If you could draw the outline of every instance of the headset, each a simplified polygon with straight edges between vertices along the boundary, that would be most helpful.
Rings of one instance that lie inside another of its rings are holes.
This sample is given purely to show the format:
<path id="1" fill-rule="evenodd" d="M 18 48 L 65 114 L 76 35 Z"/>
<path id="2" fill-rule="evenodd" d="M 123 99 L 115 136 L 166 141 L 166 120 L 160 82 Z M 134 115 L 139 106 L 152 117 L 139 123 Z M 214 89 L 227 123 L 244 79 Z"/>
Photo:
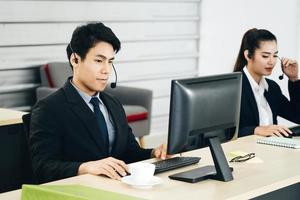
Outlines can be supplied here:
<path id="1" fill-rule="evenodd" d="M 280 61 L 282 71 L 283 69 L 283 65 L 282 60 L 279 56 L 278 58 Z M 284 73 L 281 73 L 283 74 L 278 77 L 280 79 L 278 80 L 283 80 L 284 76 Z"/>
<path id="2" fill-rule="evenodd" d="M 110 84 L 111 89 L 112 88 L 116 88 L 117 84 L 117 73 L 115 68 L 113 64 L 112 65 L 114 71 L 115 77 L 115 81 Z"/>
<path id="3" fill-rule="evenodd" d="M 78 57 L 77 59 L 76 54 L 71 45 L 71 43 L 69 43 L 69 46 L 71 50 L 74 55 L 74 61 L 77 65 L 78 63 Z"/>
<path id="4" fill-rule="evenodd" d="M 117 84 L 117 72 L 113 64 L 112 65 L 115 76 L 115 81 L 110 84 L 111 89 L 112 88 L 116 88 Z M 74 55 L 74 61 L 77 65 L 78 63 L 78 57 L 77 59 L 76 54 L 71 45 L 71 43 L 69 43 L 69 46 L 71 50 Z"/>

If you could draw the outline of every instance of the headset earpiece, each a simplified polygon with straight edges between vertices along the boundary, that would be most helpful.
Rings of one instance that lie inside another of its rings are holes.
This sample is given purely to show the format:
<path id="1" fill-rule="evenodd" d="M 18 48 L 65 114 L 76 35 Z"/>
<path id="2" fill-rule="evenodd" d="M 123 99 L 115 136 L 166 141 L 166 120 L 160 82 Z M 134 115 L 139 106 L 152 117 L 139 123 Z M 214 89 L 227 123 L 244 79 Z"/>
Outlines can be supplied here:
<path id="1" fill-rule="evenodd" d="M 77 65 L 78 63 L 78 57 L 77 59 L 76 54 L 71 45 L 71 43 L 69 43 L 69 46 L 74 56 L 74 61 Z"/>
<path id="2" fill-rule="evenodd" d="M 252 59 L 252 52 L 251 54 L 248 50 L 247 57 L 250 59 Z"/>
<path id="3" fill-rule="evenodd" d="M 78 59 L 75 55 L 74 53 L 74 61 L 77 65 L 78 63 Z"/>

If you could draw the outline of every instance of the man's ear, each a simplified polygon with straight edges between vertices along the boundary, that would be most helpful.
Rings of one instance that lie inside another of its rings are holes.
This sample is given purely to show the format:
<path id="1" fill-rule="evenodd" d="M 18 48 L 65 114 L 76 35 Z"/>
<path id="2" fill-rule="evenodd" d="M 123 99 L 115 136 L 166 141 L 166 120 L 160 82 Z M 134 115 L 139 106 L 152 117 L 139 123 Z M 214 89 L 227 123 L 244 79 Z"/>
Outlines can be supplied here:
<path id="1" fill-rule="evenodd" d="M 77 53 L 72 53 L 70 59 L 70 63 L 71 63 L 73 67 L 77 67 L 79 62 L 78 55 L 75 54 Z"/>

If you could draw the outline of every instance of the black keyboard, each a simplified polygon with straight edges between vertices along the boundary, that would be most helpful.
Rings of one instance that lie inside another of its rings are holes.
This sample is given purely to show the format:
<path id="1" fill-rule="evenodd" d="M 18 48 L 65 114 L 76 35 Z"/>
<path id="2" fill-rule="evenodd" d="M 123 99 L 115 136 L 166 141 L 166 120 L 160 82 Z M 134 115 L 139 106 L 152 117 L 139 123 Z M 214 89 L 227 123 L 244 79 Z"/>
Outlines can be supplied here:
<path id="1" fill-rule="evenodd" d="M 157 161 L 153 163 L 155 166 L 155 174 L 167 171 L 178 168 L 190 165 L 195 164 L 199 162 L 201 158 L 199 157 L 176 157 L 168 159 Z"/>

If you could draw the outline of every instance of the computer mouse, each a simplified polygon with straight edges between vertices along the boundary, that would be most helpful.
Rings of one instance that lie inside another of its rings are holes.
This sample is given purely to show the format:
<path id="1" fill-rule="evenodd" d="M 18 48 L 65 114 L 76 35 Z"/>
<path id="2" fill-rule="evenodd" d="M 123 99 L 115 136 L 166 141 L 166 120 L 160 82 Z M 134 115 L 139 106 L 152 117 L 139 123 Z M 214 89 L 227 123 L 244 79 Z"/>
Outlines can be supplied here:
<path id="1" fill-rule="evenodd" d="M 289 134 L 288 136 L 281 134 L 281 136 L 277 136 L 277 137 L 292 138 L 293 136 L 293 134 Z M 265 137 L 276 137 L 276 136 L 277 135 L 269 135 L 267 136 Z"/>
<path id="2" fill-rule="evenodd" d="M 120 177 L 130 176 L 131 174 L 129 172 L 125 171 L 126 174 L 124 176 L 118 172 L 117 172 Z"/>
<path id="3" fill-rule="evenodd" d="M 291 135 L 296 136 L 300 136 L 300 126 L 296 126 L 289 128 L 292 132 L 293 134 Z"/>
<path id="4" fill-rule="evenodd" d="M 282 134 L 283 137 L 286 138 L 292 138 L 293 137 L 293 133 L 291 134 L 290 134 L 287 136 Z"/>

